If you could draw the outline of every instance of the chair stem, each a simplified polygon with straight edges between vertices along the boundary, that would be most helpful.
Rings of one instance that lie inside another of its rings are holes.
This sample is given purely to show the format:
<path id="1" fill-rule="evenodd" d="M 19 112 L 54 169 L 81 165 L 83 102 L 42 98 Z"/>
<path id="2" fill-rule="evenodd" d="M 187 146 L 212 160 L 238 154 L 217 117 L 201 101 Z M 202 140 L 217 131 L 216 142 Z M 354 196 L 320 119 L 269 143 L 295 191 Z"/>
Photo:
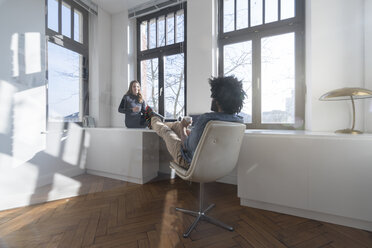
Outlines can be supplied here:
<path id="1" fill-rule="evenodd" d="M 204 193 L 204 183 L 200 183 L 199 196 L 199 212 L 202 212 L 203 211 L 203 207 Z"/>
<path id="2" fill-rule="evenodd" d="M 200 220 L 204 220 L 221 227 L 226 229 L 230 231 L 234 231 L 233 227 L 229 226 L 218 220 L 213 218 L 206 215 L 207 212 L 212 209 L 215 205 L 216 204 L 213 204 L 209 205 L 203 212 L 204 191 L 204 183 L 200 183 L 199 200 L 199 211 L 194 211 L 181 208 L 176 208 L 176 210 L 187 214 L 195 216 L 196 218 L 189 228 L 186 233 L 183 234 L 184 239 L 185 238 L 189 237 L 190 233 L 193 231 Z"/>

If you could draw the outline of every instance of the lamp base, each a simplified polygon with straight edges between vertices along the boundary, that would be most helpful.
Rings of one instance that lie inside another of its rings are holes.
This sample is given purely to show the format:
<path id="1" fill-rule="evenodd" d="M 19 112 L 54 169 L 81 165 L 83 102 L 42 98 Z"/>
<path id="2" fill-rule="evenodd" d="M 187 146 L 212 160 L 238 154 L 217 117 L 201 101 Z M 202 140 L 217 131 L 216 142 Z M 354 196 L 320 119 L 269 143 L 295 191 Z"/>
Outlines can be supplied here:
<path id="1" fill-rule="evenodd" d="M 336 133 L 351 134 L 362 134 L 364 133 L 358 130 L 350 129 L 341 129 L 343 130 L 338 130 L 334 132 Z"/>

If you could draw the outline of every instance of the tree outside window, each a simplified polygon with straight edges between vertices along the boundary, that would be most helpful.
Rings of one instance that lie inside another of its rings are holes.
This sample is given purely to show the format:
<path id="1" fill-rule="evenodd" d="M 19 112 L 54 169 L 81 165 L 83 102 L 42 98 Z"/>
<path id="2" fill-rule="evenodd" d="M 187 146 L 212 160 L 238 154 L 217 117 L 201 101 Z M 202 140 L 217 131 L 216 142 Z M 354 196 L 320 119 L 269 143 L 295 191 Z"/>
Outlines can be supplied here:
<path id="1" fill-rule="evenodd" d="M 185 33 L 186 31 L 186 3 L 181 4 L 137 19 L 137 44 L 138 78 L 141 83 L 143 93 L 146 103 L 156 111 L 165 116 L 166 119 L 175 119 L 186 114 L 186 69 L 185 65 L 186 49 Z"/>
<path id="2" fill-rule="evenodd" d="M 304 20 L 304 0 L 219 0 L 219 34 L 218 38 L 219 54 L 219 75 L 234 75 L 241 80 L 248 97 L 240 114 L 249 128 L 300 129 L 304 127 Z"/>

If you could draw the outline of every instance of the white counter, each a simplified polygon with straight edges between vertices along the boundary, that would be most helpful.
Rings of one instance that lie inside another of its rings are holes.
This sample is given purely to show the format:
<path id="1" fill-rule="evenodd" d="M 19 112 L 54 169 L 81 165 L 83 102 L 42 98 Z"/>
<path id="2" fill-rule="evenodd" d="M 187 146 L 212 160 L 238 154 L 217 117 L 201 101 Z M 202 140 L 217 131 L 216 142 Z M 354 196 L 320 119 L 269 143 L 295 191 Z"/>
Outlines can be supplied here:
<path id="1" fill-rule="evenodd" d="M 360 228 L 372 231 L 372 134 L 354 135 L 299 131 L 293 131 L 247 130 L 243 142 L 238 163 L 238 194 L 243 205 L 265 209 Z"/>
<path id="2" fill-rule="evenodd" d="M 88 147 L 86 167 L 87 173 L 142 184 L 149 181 L 157 176 L 159 168 L 159 137 L 153 130 L 145 129 L 111 128 L 86 128 L 87 141 Z"/>

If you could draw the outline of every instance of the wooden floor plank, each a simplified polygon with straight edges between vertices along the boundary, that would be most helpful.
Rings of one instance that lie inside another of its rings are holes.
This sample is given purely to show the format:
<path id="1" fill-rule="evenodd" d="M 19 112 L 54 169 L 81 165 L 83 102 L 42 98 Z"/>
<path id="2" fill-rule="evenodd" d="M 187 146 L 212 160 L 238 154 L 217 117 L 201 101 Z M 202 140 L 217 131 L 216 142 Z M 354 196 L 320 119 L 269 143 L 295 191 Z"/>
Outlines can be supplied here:
<path id="1" fill-rule="evenodd" d="M 59 233 L 61 234 L 54 235 L 50 241 L 44 246 L 47 248 L 53 248 L 58 247 L 59 244 L 63 236 L 63 233 Z"/>
<path id="2" fill-rule="evenodd" d="M 244 221 L 240 221 L 239 220 L 238 225 L 235 229 L 235 231 L 245 239 L 248 243 L 254 247 L 261 248 L 270 247 L 264 245 L 269 245 L 263 236 L 252 227 L 245 222 Z"/>
<path id="3" fill-rule="evenodd" d="M 138 248 L 150 248 L 149 240 L 146 238 L 144 239 L 139 239 L 137 242 Z"/>
<path id="4" fill-rule="evenodd" d="M 255 222 L 254 219 L 250 218 L 249 215 L 243 214 L 242 216 L 241 214 L 241 219 L 248 225 L 252 227 L 262 238 L 261 237 L 260 242 L 264 244 L 267 247 L 286 248 L 286 247 L 282 242 L 275 238 L 276 237 L 272 234 L 273 232 L 274 231 L 263 227 L 258 223 L 260 222 Z"/>
<path id="5" fill-rule="evenodd" d="M 74 236 L 76 229 L 77 228 L 74 228 L 67 230 L 64 232 L 60 242 L 59 243 L 58 248 L 69 248 L 71 247 L 72 239 Z"/>
<path id="6" fill-rule="evenodd" d="M 84 238 L 84 235 L 88 226 L 89 222 L 89 217 L 88 219 L 84 219 L 80 220 L 80 222 L 76 230 L 72 239 L 71 246 L 69 247 L 74 248 L 78 248 L 82 246 Z"/>
<path id="7" fill-rule="evenodd" d="M 98 236 L 105 235 L 107 231 L 108 220 L 109 216 L 110 208 L 108 207 L 106 207 L 101 209 L 100 214 L 98 225 L 96 231 L 96 236 Z"/>
<path id="8" fill-rule="evenodd" d="M 360 230 L 339 225 L 330 224 L 328 223 L 324 223 L 325 226 L 333 231 L 337 232 L 346 237 L 347 237 L 355 242 L 360 244 L 361 245 L 368 247 L 371 245 L 372 233 L 367 231 Z"/>
<path id="9" fill-rule="evenodd" d="M 101 212 L 97 212 L 97 213 L 92 214 L 90 218 L 88 223 L 87 228 L 83 236 L 83 240 L 82 244 L 83 246 L 87 246 L 93 244 L 94 242 L 94 240 L 98 226 L 99 219 L 101 215 Z"/>
<path id="10" fill-rule="evenodd" d="M 279 233 L 280 241 L 287 245 L 288 246 L 293 246 L 297 245 L 297 244 L 314 238 L 318 236 L 326 233 L 326 230 L 321 222 L 310 220 L 309 220 L 305 222 L 301 222 L 300 224 L 289 227 L 280 231 Z"/>
<path id="11" fill-rule="evenodd" d="M 318 248 L 330 245 L 334 242 L 330 240 L 323 235 L 320 235 L 313 238 L 314 239 L 306 240 L 304 241 L 297 244 L 298 245 L 292 246 L 295 248 Z"/>
<path id="12" fill-rule="evenodd" d="M 248 242 L 241 236 L 240 235 L 233 238 L 237 244 L 239 244 L 240 247 L 245 248 L 254 248 L 254 246 L 253 246 Z"/>

